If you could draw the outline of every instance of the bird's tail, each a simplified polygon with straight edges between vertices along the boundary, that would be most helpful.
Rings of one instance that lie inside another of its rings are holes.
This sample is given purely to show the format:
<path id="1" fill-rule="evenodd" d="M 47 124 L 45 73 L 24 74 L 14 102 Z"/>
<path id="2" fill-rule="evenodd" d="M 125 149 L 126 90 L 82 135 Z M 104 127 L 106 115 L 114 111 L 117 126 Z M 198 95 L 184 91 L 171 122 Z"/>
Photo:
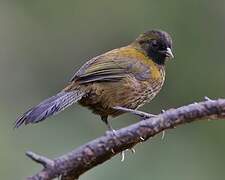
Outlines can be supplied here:
<path id="1" fill-rule="evenodd" d="M 16 120 L 15 125 L 14 127 L 17 128 L 23 124 L 36 123 L 37 123 L 44 120 L 48 117 L 56 114 L 63 110 L 74 103 L 78 101 L 83 97 L 84 93 L 80 92 L 79 90 L 76 90 L 68 92 L 63 91 L 54 96 L 51 97 L 41 102 L 41 103 L 34 107 L 30 109 L 26 112 L 20 117 Z"/>

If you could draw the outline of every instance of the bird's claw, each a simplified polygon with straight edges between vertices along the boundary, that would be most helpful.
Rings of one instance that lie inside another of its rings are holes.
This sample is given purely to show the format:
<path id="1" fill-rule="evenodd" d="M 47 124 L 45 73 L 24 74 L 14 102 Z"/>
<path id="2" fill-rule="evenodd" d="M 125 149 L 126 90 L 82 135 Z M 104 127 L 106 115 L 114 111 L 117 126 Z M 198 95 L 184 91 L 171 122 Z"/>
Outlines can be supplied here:
<path id="1" fill-rule="evenodd" d="M 122 151 L 121 154 L 121 162 L 124 162 L 125 158 L 125 151 Z"/>
<path id="2" fill-rule="evenodd" d="M 136 152 L 134 148 L 129 148 L 131 149 L 127 149 L 123 151 L 119 154 L 121 154 L 121 162 L 124 162 L 125 158 L 125 152 L 130 150 L 132 153 L 132 154 L 136 154 L 134 153 Z"/>
<path id="3" fill-rule="evenodd" d="M 165 131 L 166 130 L 162 131 L 162 135 L 161 139 L 163 140 L 165 137 Z"/>
<path id="4" fill-rule="evenodd" d="M 137 153 L 136 152 L 134 148 L 132 148 L 130 149 L 133 154 Z"/>
<path id="5" fill-rule="evenodd" d="M 118 137 L 117 132 L 116 134 L 116 130 L 112 129 L 108 129 L 110 130 L 107 130 L 105 134 L 108 135 L 112 135 Z"/>
<path id="6" fill-rule="evenodd" d="M 214 101 L 212 99 L 206 96 L 204 96 L 204 100 L 207 101 Z"/>

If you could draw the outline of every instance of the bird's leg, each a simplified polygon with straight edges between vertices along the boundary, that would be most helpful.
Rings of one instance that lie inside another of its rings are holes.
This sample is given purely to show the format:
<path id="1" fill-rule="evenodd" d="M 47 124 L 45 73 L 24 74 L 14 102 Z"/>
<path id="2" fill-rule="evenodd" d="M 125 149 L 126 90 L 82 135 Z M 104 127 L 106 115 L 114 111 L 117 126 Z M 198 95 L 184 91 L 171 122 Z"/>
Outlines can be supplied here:
<path id="1" fill-rule="evenodd" d="M 124 112 L 128 112 L 138 116 L 141 117 L 142 120 L 149 118 L 155 117 L 157 115 L 147 113 L 142 111 L 131 109 L 118 106 L 114 107 L 114 109 L 119 110 Z"/>
<path id="2" fill-rule="evenodd" d="M 108 120 L 108 116 L 101 116 L 102 121 L 105 123 L 108 129 L 108 131 L 113 133 L 113 136 L 114 134 L 117 138 L 116 132 L 112 127 Z M 125 158 L 125 151 L 123 151 L 120 153 L 121 157 L 121 162 L 123 162 Z M 133 154 L 135 153 L 135 152 L 134 148 L 132 148 L 130 149 Z M 108 133 L 107 131 L 106 134 Z"/>
<path id="3" fill-rule="evenodd" d="M 114 135 L 116 135 L 116 131 L 112 128 L 111 124 L 109 123 L 108 116 L 101 116 L 101 120 L 105 123 L 109 132 L 113 132 Z"/>
<path id="4" fill-rule="evenodd" d="M 131 109 L 118 106 L 117 106 L 115 107 L 114 108 L 114 109 L 119 110 L 124 112 L 128 112 L 138 116 L 142 118 L 140 119 L 143 120 L 149 118 L 155 117 L 156 115 L 151 114 L 143 112 L 144 111 L 135 110 Z M 125 158 L 125 151 L 122 151 L 121 154 L 121 161 L 123 162 Z M 133 148 L 128 149 L 131 150 L 132 153 L 135 154 L 135 149 Z"/>

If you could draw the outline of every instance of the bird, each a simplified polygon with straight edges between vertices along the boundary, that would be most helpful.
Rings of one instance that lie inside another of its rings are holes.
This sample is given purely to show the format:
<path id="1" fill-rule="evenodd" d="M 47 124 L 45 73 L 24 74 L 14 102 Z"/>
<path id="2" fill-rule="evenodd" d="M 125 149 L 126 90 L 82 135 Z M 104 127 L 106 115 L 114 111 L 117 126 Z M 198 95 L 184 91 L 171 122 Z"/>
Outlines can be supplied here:
<path id="1" fill-rule="evenodd" d="M 165 67 L 167 61 L 174 58 L 172 51 L 172 38 L 167 32 L 155 29 L 147 31 L 141 34 L 133 41 L 129 44 L 123 47 L 117 48 L 95 57 L 86 62 L 72 77 L 65 87 L 57 94 L 43 101 L 37 105 L 31 108 L 16 120 L 14 127 L 17 128 L 23 125 L 38 123 L 53 115 L 57 114 L 75 103 L 78 103 L 82 106 L 89 108 L 95 114 L 100 115 L 101 119 L 107 126 L 109 130 L 113 130 L 108 117 L 115 117 L 127 112 L 136 112 L 140 107 L 149 102 L 160 92 L 165 80 Z"/>

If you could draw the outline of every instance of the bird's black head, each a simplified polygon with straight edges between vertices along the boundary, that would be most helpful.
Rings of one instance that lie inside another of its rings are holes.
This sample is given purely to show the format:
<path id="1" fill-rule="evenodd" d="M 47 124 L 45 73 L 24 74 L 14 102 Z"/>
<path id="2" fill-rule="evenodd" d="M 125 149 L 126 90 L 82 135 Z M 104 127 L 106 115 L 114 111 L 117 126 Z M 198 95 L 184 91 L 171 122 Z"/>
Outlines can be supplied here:
<path id="1" fill-rule="evenodd" d="M 137 43 L 138 43 L 141 48 L 147 55 L 150 58 L 156 63 L 160 65 L 164 65 L 166 60 L 166 59 L 170 59 L 174 57 L 172 51 L 172 40 L 169 34 L 166 32 L 159 30 L 150 30 L 152 31 L 148 31 L 140 35 L 135 41 Z"/>

